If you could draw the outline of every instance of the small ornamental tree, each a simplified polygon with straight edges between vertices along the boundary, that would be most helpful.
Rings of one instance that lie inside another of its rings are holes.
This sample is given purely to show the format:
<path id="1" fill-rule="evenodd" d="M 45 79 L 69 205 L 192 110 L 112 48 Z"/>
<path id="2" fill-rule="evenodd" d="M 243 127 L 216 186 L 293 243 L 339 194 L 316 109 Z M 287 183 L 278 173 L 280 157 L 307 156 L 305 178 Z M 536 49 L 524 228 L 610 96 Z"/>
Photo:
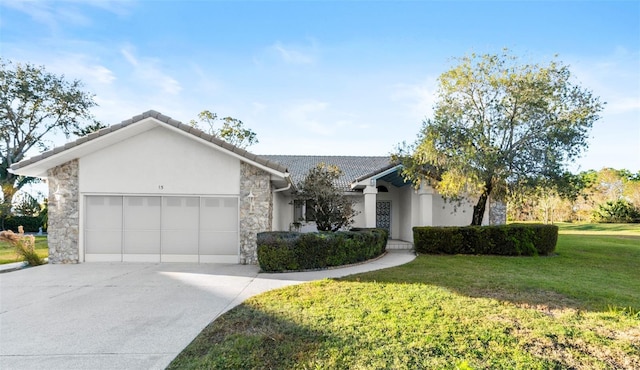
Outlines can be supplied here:
<path id="1" fill-rule="evenodd" d="M 337 166 L 321 163 L 309 170 L 303 181 L 298 184 L 299 190 L 298 199 L 306 201 L 307 205 L 313 208 L 318 231 L 337 231 L 352 224 L 355 213 L 353 209 L 353 201 L 338 188 L 335 183 L 343 173 Z"/>

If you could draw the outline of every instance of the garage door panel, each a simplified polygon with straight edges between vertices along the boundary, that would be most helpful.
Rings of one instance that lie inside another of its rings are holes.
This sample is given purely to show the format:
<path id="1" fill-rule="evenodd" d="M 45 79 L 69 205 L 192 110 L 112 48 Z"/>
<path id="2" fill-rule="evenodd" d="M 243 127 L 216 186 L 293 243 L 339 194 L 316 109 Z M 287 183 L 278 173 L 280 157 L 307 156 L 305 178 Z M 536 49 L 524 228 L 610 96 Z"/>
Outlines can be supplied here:
<path id="1" fill-rule="evenodd" d="M 189 233 L 181 232 L 177 232 L 173 230 L 162 230 L 162 254 L 198 255 L 198 233 L 196 229 Z"/>
<path id="2" fill-rule="evenodd" d="M 235 264 L 239 263 L 239 258 L 238 254 L 235 254 L 231 255 L 200 255 L 199 258 L 199 262 L 202 263 L 222 263 Z"/>
<path id="3" fill-rule="evenodd" d="M 122 261 L 122 220 L 123 206 L 122 197 L 118 196 L 94 196 L 87 197 L 85 221 L 85 259 L 88 261 Z"/>
<path id="4" fill-rule="evenodd" d="M 238 232 L 212 232 L 200 231 L 200 255 L 230 255 L 238 255 Z"/>
<path id="5" fill-rule="evenodd" d="M 87 230 L 85 233 L 86 242 L 87 246 L 86 253 L 91 254 L 122 254 L 122 230 Z"/>
<path id="6" fill-rule="evenodd" d="M 87 206 L 86 208 L 87 216 L 85 220 L 87 229 L 121 229 L 122 225 L 122 197 L 112 196 L 96 196 L 94 197 L 88 197 Z"/>
<path id="7" fill-rule="evenodd" d="M 159 197 L 142 197 L 134 196 L 132 197 L 125 197 L 124 204 L 124 226 L 125 230 L 160 230 L 160 215 L 161 203 Z"/>
<path id="8" fill-rule="evenodd" d="M 200 201 L 198 197 L 163 197 L 162 220 L 162 260 L 166 261 L 165 255 L 172 255 L 174 259 L 181 255 L 184 257 L 177 258 L 181 261 L 184 259 L 194 259 L 197 263 L 198 245 L 198 229 Z M 188 258 L 183 256 L 195 255 L 195 258 Z"/>
<path id="9" fill-rule="evenodd" d="M 160 235 L 159 230 L 125 230 L 124 235 L 124 254 L 160 254 Z"/>
<path id="10" fill-rule="evenodd" d="M 220 197 L 216 198 L 203 198 L 202 201 L 200 221 L 200 229 L 207 231 L 238 231 L 238 202 L 237 198 L 224 198 Z"/>
<path id="11" fill-rule="evenodd" d="M 190 254 L 186 255 L 182 254 L 162 254 L 160 263 L 161 262 L 168 262 L 191 263 L 196 263 L 200 262 L 199 259 L 199 255 L 195 254 Z"/>
<path id="12" fill-rule="evenodd" d="M 85 262 L 123 262 L 123 257 L 122 253 L 119 253 L 115 254 L 85 254 Z"/>
<path id="13" fill-rule="evenodd" d="M 162 230 L 168 229 L 188 231 L 197 231 L 199 218 L 199 199 L 194 197 L 166 197 L 163 199 L 162 222 Z"/>
<path id="14" fill-rule="evenodd" d="M 140 255 L 153 254 L 159 254 L 161 250 L 160 245 L 161 198 L 157 197 L 135 196 L 126 196 L 124 200 L 124 254 Z"/>
<path id="15" fill-rule="evenodd" d="M 122 261 L 125 262 L 135 262 L 156 263 L 161 262 L 159 254 L 124 254 L 122 257 Z"/>

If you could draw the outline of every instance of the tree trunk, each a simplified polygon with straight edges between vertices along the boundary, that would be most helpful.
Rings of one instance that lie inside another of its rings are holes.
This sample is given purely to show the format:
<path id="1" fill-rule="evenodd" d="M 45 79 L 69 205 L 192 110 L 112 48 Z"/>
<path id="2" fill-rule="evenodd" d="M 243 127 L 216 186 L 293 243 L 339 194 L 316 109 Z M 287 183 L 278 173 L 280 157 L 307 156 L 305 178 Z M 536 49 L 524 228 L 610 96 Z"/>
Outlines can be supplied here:
<path id="1" fill-rule="evenodd" d="M 485 182 L 485 186 L 484 190 L 480 196 L 477 203 L 473 208 L 472 226 L 481 226 L 486 208 L 486 204 L 492 189 L 491 179 Z"/>
<path id="2" fill-rule="evenodd" d="M 12 202 L 16 190 L 14 187 L 15 179 L 15 175 L 9 173 L 7 175 L 7 179 L 0 180 L 0 186 L 2 190 L 2 199 L 0 199 L 0 217 L 4 218 L 9 214 L 10 214 Z"/>

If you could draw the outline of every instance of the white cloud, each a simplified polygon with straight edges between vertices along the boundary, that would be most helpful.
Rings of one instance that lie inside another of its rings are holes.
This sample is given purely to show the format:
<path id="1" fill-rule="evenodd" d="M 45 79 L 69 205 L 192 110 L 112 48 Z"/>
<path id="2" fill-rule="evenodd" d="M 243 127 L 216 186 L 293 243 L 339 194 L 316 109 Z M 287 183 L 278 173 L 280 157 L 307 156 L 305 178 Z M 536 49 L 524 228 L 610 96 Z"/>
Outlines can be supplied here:
<path id="1" fill-rule="evenodd" d="M 222 83 L 217 75 L 209 69 L 204 68 L 199 64 L 195 63 L 191 63 L 190 67 L 191 69 L 190 74 L 195 77 L 189 86 L 190 92 L 198 95 L 215 96 L 220 93 Z"/>
<path id="2" fill-rule="evenodd" d="M 153 58 L 139 58 L 134 55 L 134 48 L 130 45 L 125 45 L 120 51 L 125 60 L 133 67 L 133 74 L 132 78 L 138 79 L 148 85 L 153 86 L 168 94 L 177 95 L 182 89 L 181 85 L 175 78 L 164 72 L 160 66 L 160 62 Z"/>
<path id="3" fill-rule="evenodd" d="M 58 31 L 61 27 L 70 25 L 86 27 L 92 25 L 93 22 L 90 17 L 86 15 L 86 7 L 96 8 L 121 16 L 129 15 L 133 2 L 128 0 L 95 0 L 91 1 L 81 0 L 68 0 L 62 1 L 40 0 L 3 0 L 0 5 L 22 12 L 32 18 L 35 22 L 47 25 L 51 30 Z"/>
<path id="4" fill-rule="evenodd" d="M 251 104 L 253 108 L 254 111 L 260 113 L 260 112 L 264 112 L 268 107 L 268 105 L 264 103 L 258 102 L 252 102 Z"/>
<path id="5" fill-rule="evenodd" d="M 420 83 L 414 84 L 399 83 L 394 86 L 390 97 L 392 101 L 401 103 L 408 108 L 408 113 L 417 121 L 431 115 L 436 98 L 437 84 L 437 79 L 434 77 L 428 77 Z"/>
<path id="6" fill-rule="evenodd" d="M 81 80 L 86 85 L 95 89 L 99 88 L 99 85 L 110 85 L 116 78 L 113 71 L 108 68 L 99 60 L 93 57 L 86 55 L 74 53 L 62 53 L 48 56 L 48 61 L 45 66 L 49 72 L 61 73 L 73 78 Z"/>
<path id="7" fill-rule="evenodd" d="M 284 46 L 281 42 L 277 42 L 270 48 L 275 51 L 284 62 L 288 64 L 313 64 L 315 61 L 312 51 L 302 50 L 302 48 L 291 46 Z"/>
<path id="8" fill-rule="evenodd" d="M 3 1 L 2 6 L 8 7 L 26 14 L 31 17 L 35 21 L 44 24 L 52 28 L 57 28 L 58 24 L 62 19 L 58 19 L 58 15 L 54 8 L 52 3 L 41 1 L 31 1 L 9 0 L 7 1 Z"/>
<path id="9" fill-rule="evenodd" d="M 329 104 L 325 102 L 310 100 L 312 101 L 299 102 L 285 109 L 284 115 L 292 124 L 303 128 L 312 133 L 324 136 L 330 135 L 335 131 L 324 122 L 321 117 L 325 114 Z"/>
<path id="10" fill-rule="evenodd" d="M 133 67 L 137 67 L 139 63 L 138 62 L 138 61 L 133 54 L 129 49 L 131 49 L 131 47 L 125 47 L 121 49 L 121 53 L 124 57 Z"/>

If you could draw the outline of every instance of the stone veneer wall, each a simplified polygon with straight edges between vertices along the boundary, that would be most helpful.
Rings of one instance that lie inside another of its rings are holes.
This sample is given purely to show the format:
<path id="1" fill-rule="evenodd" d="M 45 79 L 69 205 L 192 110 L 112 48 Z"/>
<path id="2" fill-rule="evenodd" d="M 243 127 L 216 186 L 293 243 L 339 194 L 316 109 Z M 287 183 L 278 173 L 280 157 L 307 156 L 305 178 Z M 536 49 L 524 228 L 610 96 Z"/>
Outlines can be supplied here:
<path id="1" fill-rule="evenodd" d="M 507 208 L 505 202 L 496 201 L 492 201 L 489 205 L 489 225 L 501 225 L 506 224 L 506 218 Z"/>
<path id="2" fill-rule="evenodd" d="M 79 200 L 78 177 L 79 161 L 76 159 L 51 169 L 47 173 L 47 178 L 49 191 L 48 230 L 49 263 L 79 263 Z"/>
<path id="3" fill-rule="evenodd" d="M 257 264 L 257 233 L 272 230 L 272 223 L 273 195 L 271 189 L 270 174 L 256 167 L 241 162 L 240 193 L 240 264 Z M 253 204 L 248 196 L 250 193 L 254 195 Z"/>

